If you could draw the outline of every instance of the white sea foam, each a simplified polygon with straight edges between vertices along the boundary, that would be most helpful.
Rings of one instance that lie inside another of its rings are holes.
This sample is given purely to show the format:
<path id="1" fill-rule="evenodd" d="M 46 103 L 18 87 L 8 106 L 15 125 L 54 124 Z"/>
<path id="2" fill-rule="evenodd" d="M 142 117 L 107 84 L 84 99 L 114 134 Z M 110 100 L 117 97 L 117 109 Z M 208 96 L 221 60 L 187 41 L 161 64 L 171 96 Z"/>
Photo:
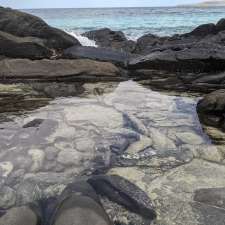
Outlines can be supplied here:
<path id="1" fill-rule="evenodd" d="M 66 32 L 73 36 L 80 42 L 82 46 L 85 46 L 98 47 L 95 42 L 96 41 L 91 40 L 86 37 L 85 37 L 78 33 L 73 31 L 69 31 L 68 33 L 68 31 Z"/>

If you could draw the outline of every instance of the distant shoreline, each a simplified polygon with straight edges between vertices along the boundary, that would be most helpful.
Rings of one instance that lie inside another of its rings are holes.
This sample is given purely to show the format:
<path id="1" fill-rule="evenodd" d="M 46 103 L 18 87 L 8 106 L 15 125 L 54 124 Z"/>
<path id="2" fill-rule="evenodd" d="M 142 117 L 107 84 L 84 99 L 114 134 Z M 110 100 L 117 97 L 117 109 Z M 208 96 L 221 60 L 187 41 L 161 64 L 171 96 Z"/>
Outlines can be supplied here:
<path id="1" fill-rule="evenodd" d="M 168 6 L 162 6 L 144 7 L 101 7 L 83 8 L 27 8 L 17 9 L 20 10 L 50 10 L 55 9 L 53 10 L 72 9 L 78 9 L 76 10 L 83 9 L 107 9 L 105 10 L 116 9 L 146 9 L 150 8 L 148 9 L 154 8 L 152 9 L 163 8 L 161 9 L 166 8 L 212 8 L 225 7 L 225 3 L 224 5 L 192 5 L 186 5 Z"/>

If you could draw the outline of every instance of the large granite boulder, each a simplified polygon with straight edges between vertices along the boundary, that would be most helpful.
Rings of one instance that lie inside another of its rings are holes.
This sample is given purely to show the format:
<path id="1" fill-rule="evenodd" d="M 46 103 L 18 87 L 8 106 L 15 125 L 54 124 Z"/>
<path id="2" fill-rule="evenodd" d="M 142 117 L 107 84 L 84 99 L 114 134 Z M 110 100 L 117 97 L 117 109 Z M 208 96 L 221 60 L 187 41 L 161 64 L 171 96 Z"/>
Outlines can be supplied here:
<path id="1" fill-rule="evenodd" d="M 52 54 L 50 50 L 48 48 L 44 47 L 44 45 L 43 41 L 37 38 L 29 37 L 25 37 L 23 38 L 19 37 L 0 31 L 0 55 L 3 55 L 7 57 L 14 58 L 23 58 L 36 59 L 49 58 Z"/>
<path id="2" fill-rule="evenodd" d="M 91 60 L 86 59 L 74 60 L 67 60 L 63 59 L 57 60 L 49 60 L 45 59 L 41 60 L 34 60 L 34 61 L 26 59 L 5 59 L 0 61 L 0 69 L 1 67 L 0 76 L 0 80 L 9 81 L 21 81 L 25 82 L 30 80 L 47 81 L 73 81 L 86 80 L 93 81 L 101 79 L 104 80 L 119 80 L 123 79 L 123 71 L 112 64 L 107 62 L 99 62 Z"/>
<path id="3" fill-rule="evenodd" d="M 60 49 L 64 49 L 70 47 L 74 45 L 80 45 L 79 41 L 73 37 L 66 33 L 58 29 L 54 28 L 50 26 L 41 19 L 35 16 L 22 12 L 8 8 L 0 7 L 0 30 L 17 36 L 24 37 L 31 36 L 40 38 L 44 40 L 46 46 L 50 48 Z"/>
<path id="4" fill-rule="evenodd" d="M 126 66 L 128 62 L 131 55 L 128 55 L 127 53 L 116 50 L 109 49 L 98 47 L 100 48 L 81 46 L 74 46 L 65 50 L 63 56 L 64 58 L 75 59 L 79 59 L 83 58 L 86 59 L 90 59 L 100 61 L 111 62 L 115 64 L 117 64 L 121 66 Z"/>
<path id="5" fill-rule="evenodd" d="M 221 89 L 213 92 L 207 95 L 201 100 L 199 102 L 197 106 L 197 109 L 199 116 L 203 123 L 204 123 L 207 125 L 215 126 L 225 128 L 225 89 Z"/>
<path id="6" fill-rule="evenodd" d="M 108 28 L 102 28 L 104 29 L 95 30 L 87 32 L 84 33 L 83 36 L 87 37 L 92 40 L 94 40 L 99 47 L 104 47 L 122 50 L 126 52 L 133 52 L 135 48 L 136 44 L 134 41 L 128 40 L 123 32 L 119 31 L 113 31 Z"/>

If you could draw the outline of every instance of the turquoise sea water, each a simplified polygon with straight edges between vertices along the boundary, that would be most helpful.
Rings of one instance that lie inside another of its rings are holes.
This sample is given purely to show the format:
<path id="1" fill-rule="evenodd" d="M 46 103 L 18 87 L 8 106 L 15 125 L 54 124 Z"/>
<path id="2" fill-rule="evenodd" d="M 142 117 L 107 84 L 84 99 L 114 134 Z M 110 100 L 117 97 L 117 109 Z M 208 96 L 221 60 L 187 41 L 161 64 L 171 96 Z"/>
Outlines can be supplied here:
<path id="1" fill-rule="evenodd" d="M 188 32 L 198 25 L 205 23 L 216 22 L 221 18 L 225 17 L 225 7 L 205 8 L 179 7 L 171 8 L 121 8 L 87 9 L 37 9 L 25 10 L 28 12 L 36 15 L 42 18 L 51 25 L 67 31 L 77 34 L 90 30 L 106 27 L 116 30 L 122 30 L 130 38 L 135 39 L 146 33 L 151 33 L 161 35 L 171 35 L 171 34 Z"/>

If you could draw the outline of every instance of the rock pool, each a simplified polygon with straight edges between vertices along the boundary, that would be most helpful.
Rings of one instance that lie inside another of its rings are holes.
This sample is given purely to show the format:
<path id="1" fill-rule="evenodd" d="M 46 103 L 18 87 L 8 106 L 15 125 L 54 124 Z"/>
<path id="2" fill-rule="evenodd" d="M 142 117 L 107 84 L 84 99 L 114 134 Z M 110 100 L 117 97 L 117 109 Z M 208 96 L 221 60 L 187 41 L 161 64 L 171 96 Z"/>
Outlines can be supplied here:
<path id="1" fill-rule="evenodd" d="M 20 109 L 25 101 L 20 98 L 17 102 L 18 111 L 7 108 L 9 102 L 15 100 L 15 95 L 21 92 L 20 88 L 15 92 L 15 84 L 13 95 L 8 94 L 13 92 L 5 86 L 4 93 L 8 98 L 8 103 L 0 98 L 1 109 L 0 138 L 0 208 L 6 208 L 32 201 L 39 198 L 59 194 L 76 176 L 105 173 L 112 174 L 118 174 L 125 177 L 138 185 L 154 200 L 159 214 L 159 220 L 166 217 L 180 206 L 179 201 L 183 203 L 186 208 L 194 214 L 193 210 L 190 205 L 186 206 L 186 202 L 192 201 L 192 195 L 196 189 L 205 187 L 210 188 L 225 186 L 225 168 L 222 164 L 224 159 L 223 155 L 203 132 L 196 113 L 196 104 L 199 98 L 175 96 L 153 91 L 132 81 L 118 83 L 108 83 L 86 84 L 82 85 L 82 91 L 76 94 L 68 88 L 72 97 L 62 97 L 52 98 L 35 95 L 29 100 L 30 104 L 38 102 L 36 107 Z M 171 217 L 169 222 L 162 220 L 165 224 L 179 224 L 180 218 Z M 220 179 L 212 178 L 220 173 L 224 172 Z M 34 87 L 25 89 L 30 93 Z"/>

